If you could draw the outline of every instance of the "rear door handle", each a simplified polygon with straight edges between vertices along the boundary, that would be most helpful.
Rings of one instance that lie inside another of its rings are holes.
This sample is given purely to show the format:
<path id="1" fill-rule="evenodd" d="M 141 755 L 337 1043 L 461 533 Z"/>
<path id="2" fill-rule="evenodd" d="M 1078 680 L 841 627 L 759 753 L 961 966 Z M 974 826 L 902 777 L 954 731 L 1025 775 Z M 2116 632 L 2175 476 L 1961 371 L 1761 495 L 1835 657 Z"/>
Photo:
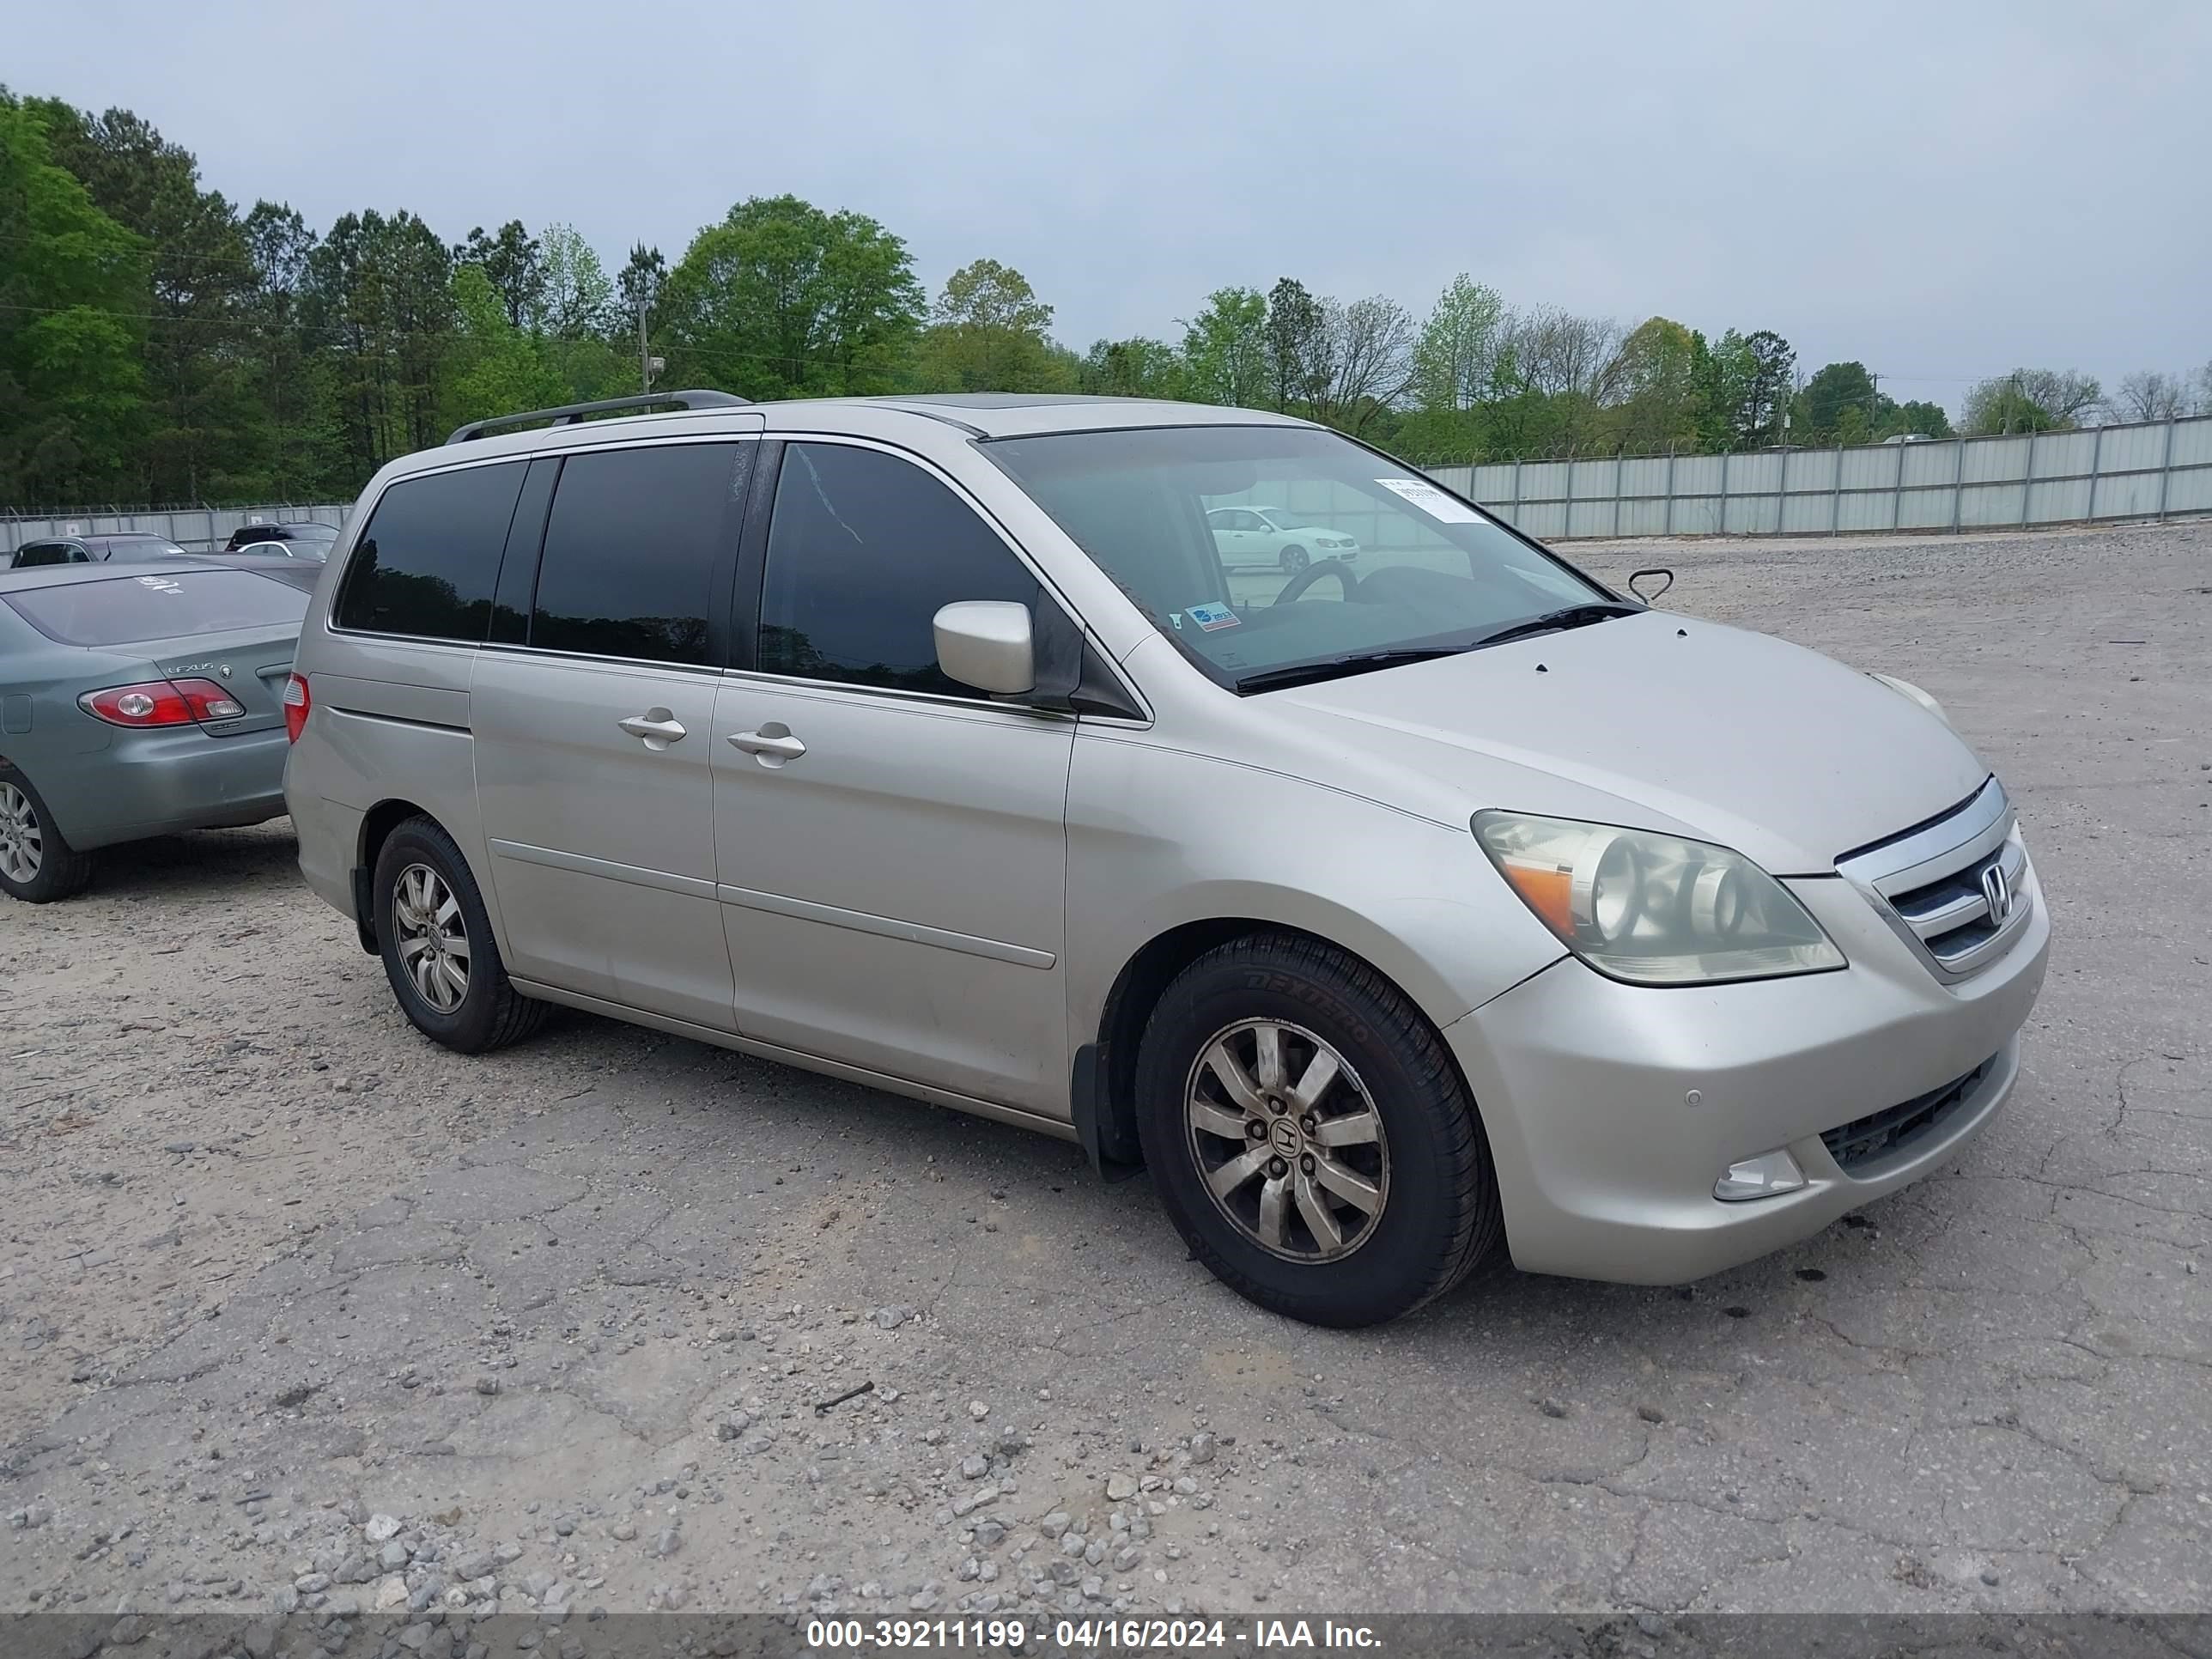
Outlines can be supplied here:
<path id="1" fill-rule="evenodd" d="M 779 723 L 770 723 L 773 728 L 730 733 L 726 739 L 732 747 L 761 757 L 765 764 L 778 765 L 807 753 L 807 745 Z"/>
<path id="2" fill-rule="evenodd" d="M 662 750 L 686 736 L 686 728 L 665 708 L 656 708 L 647 711 L 645 714 L 622 719 L 617 722 L 618 728 L 625 733 L 643 739 L 647 749 Z"/>

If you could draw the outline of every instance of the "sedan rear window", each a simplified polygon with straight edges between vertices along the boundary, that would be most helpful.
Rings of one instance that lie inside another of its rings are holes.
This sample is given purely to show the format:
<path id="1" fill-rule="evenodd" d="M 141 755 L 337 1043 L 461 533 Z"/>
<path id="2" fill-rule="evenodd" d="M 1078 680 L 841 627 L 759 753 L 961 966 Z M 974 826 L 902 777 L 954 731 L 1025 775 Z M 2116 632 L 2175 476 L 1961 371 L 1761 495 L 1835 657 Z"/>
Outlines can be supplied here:
<path id="1" fill-rule="evenodd" d="M 58 644 L 102 647 L 301 622 L 309 597 L 297 588 L 244 571 L 221 569 L 127 576 L 9 592 L 0 598 L 34 628 Z"/>

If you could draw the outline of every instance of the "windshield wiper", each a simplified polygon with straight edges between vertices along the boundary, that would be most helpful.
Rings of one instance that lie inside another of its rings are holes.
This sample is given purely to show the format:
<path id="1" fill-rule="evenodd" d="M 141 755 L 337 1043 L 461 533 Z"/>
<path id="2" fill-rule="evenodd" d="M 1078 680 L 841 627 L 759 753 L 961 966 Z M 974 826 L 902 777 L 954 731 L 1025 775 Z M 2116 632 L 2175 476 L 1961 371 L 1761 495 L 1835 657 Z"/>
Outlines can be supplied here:
<path id="1" fill-rule="evenodd" d="M 1259 672 L 1237 678 L 1233 684 L 1239 693 L 1300 684 L 1460 653 L 1467 646 L 1399 648 L 1346 655 Z"/>
<path id="2" fill-rule="evenodd" d="M 1488 646 L 1531 635 L 1594 624 L 1615 617 L 1638 614 L 1641 608 L 1618 602 L 1587 602 L 1555 610 L 1484 635 L 1473 642 L 1474 647 Z"/>

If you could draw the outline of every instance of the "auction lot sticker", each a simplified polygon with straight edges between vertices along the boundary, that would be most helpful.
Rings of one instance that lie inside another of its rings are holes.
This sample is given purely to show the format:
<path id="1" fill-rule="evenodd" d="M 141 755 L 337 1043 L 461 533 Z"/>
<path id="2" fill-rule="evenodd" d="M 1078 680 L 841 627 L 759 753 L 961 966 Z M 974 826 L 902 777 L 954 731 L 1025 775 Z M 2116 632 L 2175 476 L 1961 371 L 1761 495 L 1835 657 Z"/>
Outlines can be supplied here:
<path id="1" fill-rule="evenodd" d="M 1428 481 L 1399 477 L 1384 477 L 1375 480 L 1440 522 L 1482 523 L 1481 514 Z"/>

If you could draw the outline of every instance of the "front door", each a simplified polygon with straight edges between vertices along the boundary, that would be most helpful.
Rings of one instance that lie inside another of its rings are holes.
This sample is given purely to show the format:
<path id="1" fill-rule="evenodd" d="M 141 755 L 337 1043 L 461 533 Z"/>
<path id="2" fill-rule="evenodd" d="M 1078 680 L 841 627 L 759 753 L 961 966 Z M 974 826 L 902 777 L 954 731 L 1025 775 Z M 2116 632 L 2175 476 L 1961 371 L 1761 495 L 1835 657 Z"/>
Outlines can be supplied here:
<path id="1" fill-rule="evenodd" d="M 479 799 L 512 974 L 726 1031 L 733 1028 L 732 975 L 717 899 L 713 794 L 716 696 L 726 626 L 711 624 L 734 559 L 740 444 L 653 444 L 569 455 L 562 462 L 522 640 L 481 650 L 472 675 L 471 716 Z"/>
<path id="2" fill-rule="evenodd" d="M 744 1036 L 1001 1103 L 1064 1116 L 1066 1095 L 1064 989 L 1065 803 L 1074 720 L 1006 704 L 950 681 L 937 667 L 931 619 L 944 604 L 970 599 L 1052 603 L 1003 538 L 944 480 L 901 455 L 857 445 L 805 442 L 786 447 L 768 530 L 754 664 L 724 681 L 714 724 L 718 879 Z"/>

